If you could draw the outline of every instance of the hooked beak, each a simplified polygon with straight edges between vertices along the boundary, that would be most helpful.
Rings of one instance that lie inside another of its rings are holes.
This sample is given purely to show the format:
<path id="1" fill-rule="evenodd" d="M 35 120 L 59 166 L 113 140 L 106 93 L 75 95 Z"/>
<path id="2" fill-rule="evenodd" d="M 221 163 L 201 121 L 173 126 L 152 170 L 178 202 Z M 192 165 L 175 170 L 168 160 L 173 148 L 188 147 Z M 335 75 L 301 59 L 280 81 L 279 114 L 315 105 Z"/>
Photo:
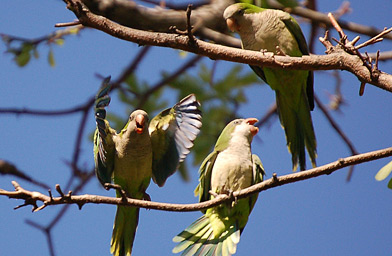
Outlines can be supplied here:
<path id="1" fill-rule="evenodd" d="M 230 18 L 226 19 L 226 22 L 229 29 L 233 32 L 239 31 L 240 27 L 234 18 Z"/>
<path id="2" fill-rule="evenodd" d="M 145 119 L 144 115 L 140 114 L 138 115 L 137 115 L 135 119 L 136 125 L 136 132 L 139 134 L 143 133 L 145 125 Z"/>
<path id="3" fill-rule="evenodd" d="M 254 136 L 258 133 L 259 129 L 259 128 L 254 126 L 254 124 L 258 122 L 258 119 L 254 118 L 247 118 L 246 120 L 246 124 L 247 122 L 250 126 L 251 125 L 250 131 L 253 136 Z"/>

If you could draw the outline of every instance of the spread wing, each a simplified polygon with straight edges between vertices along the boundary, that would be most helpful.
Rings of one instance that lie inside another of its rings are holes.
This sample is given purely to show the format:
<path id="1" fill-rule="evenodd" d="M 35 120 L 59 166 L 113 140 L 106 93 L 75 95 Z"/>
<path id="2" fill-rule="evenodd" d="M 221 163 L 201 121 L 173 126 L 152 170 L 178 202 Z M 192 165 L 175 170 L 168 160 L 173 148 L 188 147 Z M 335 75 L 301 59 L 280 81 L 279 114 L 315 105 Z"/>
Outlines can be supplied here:
<path id="1" fill-rule="evenodd" d="M 116 134 L 116 131 L 109 126 L 109 122 L 105 119 L 106 117 L 106 112 L 105 107 L 109 105 L 110 99 L 108 92 L 111 86 L 109 83 L 110 77 L 104 79 L 101 89 L 98 92 L 96 96 L 95 107 L 95 116 L 97 128 L 96 128 L 94 136 L 94 149 L 95 171 L 97 177 L 102 185 L 106 183 L 111 183 L 111 180 L 114 167 L 114 162 L 115 148 L 113 138 Z"/>
<path id="2" fill-rule="evenodd" d="M 175 172 L 180 162 L 182 162 L 190 151 L 194 141 L 199 133 L 202 125 L 201 120 L 202 118 L 200 108 L 199 110 L 200 105 L 193 93 L 183 99 L 173 107 L 163 111 L 151 120 L 149 127 L 153 152 L 153 157 L 152 170 L 154 182 L 159 186 L 163 186 L 167 178 Z"/>

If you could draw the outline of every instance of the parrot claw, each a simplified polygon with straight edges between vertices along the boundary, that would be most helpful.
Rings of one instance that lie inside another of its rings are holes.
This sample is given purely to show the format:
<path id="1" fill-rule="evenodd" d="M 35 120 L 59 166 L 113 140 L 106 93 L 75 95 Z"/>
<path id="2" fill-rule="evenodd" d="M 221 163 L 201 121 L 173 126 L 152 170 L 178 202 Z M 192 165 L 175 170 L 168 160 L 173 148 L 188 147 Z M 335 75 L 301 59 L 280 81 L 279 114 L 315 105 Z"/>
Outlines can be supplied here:
<path id="1" fill-rule="evenodd" d="M 282 56 L 286 56 L 287 54 L 278 46 L 276 46 L 276 55 Z"/>
<path id="2" fill-rule="evenodd" d="M 147 201 L 151 201 L 151 198 L 149 194 L 145 192 L 144 191 L 143 200 Z"/>
<path id="3" fill-rule="evenodd" d="M 267 49 L 261 49 L 260 52 L 264 55 L 266 55 L 264 54 L 268 52 Z"/>
<path id="4" fill-rule="evenodd" d="M 227 193 L 227 194 L 232 201 L 232 207 L 233 207 L 237 204 L 238 200 L 238 199 L 235 195 L 234 197 L 234 192 L 231 190 L 230 189 Z"/>
<path id="5" fill-rule="evenodd" d="M 127 201 L 127 197 L 128 197 L 126 192 L 122 188 L 120 185 L 116 184 L 109 183 L 105 183 L 104 186 L 104 187 L 106 190 L 115 189 L 119 192 L 123 201 Z"/>
<path id="6" fill-rule="evenodd" d="M 217 196 L 218 198 L 218 194 L 211 190 L 210 189 L 209 194 L 210 194 L 216 198 Z"/>
<path id="7" fill-rule="evenodd" d="M 105 183 L 104 186 L 104 187 L 105 190 L 109 190 L 114 187 L 111 186 L 114 184 L 109 183 Z"/>

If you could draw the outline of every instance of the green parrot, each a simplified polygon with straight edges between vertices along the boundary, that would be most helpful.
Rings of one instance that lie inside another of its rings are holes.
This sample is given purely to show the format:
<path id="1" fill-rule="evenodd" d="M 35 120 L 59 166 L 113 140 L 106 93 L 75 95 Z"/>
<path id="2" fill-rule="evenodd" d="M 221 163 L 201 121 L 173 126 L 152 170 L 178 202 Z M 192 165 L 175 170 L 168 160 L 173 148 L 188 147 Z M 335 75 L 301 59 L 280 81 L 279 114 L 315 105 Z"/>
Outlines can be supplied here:
<path id="1" fill-rule="evenodd" d="M 314 109 L 313 75 L 313 71 L 295 70 L 288 70 L 280 68 L 274 68 L 254 66 L 251 65 L 252 70 L 275 91 L 280 121 L 285 131 L 288 149 L 292 156 L 293 172 L 298 168 L 298 161 L 301 170 L 306 169 L 305 146 L 313 166 L 316 167 L 316 138 L 314 132 L 310 111 Z M 230 30 L 238 32 L 241 38 L 243 49 L 258 51 L 265 51 L 272 52 L 279 55 L 287 55 L 295 57 L 299 57 L 303 55 L 309 55 L 309 53 L 305 39 L 300 27 L 293 17 L 287 13 L 279 10 L 265 9 L 250 4 L 242 3 L 237 3 L 226 8 L 223 15 Z"/>
<path id="2" fill-rule="evenodd" d="M 94 154 L 96 175 L 102 185 L 113 182 L 118 185 L 126 192 L 127 196 L 132 198 L 149 200 L 149 196 L 145 192 L 150 182 L 151 176 L 158 186 L 163 186 L 167 178 L 174 173 L 180 163 L 184 160 L 201 128 L 201 116 L 200 105 L 193 94 L 186 97 L 174 106 L 161 112 L 149 122 L 149 118 L 146 112 L 142 110 L 136 110 L 130 114 L 129 120 L 120 133 L 111 128 L 106 118 L 105 107 L 109 105 L 110 99 L 108 92 L 111 86 L 109 82 L 110 76 L 103 81 L 102 86 L 96 97 L 96 121 L 97 127 L 94 137 Z M 118 206 L 114 223 L 111 245 L 111 253 L 115 255 L 131 255 L 132 247 L 138 222 L 139 208 L 135 207 Z M 117 190 L 117 198 L 122 196 Z"/>
<path id="3" fill-rule="evenodd" d="M 227 125 L 222 132 L 217 141 L 214 149 L 203 162 L 199 170 L 200 175 L 199 184 L 195 190 L 195 196 L 199 195 L 199 201 L 201 202 L 213 199 L 215 194 L 230 193 L 246 188 L 263 180 L 264 170 L 261 162 L 258 156 L 251 153 L 251 144 L 253 137 L 258 132 L 258 128 L 252 125 L 258 121 L 255 117 L 246 119 L 238 119 L 234 120 Z M 202 216 L 174 238 L 173 241 L 179 244 L 173 249 L 173 253 L 177 253 L 183 251 L 182 255 L 215 255 L 224 256 L 234 254 L 240 239 L 240 235 L 244 228 L 259 194 L 254 194 L 252 196 L 207 209 Z"/>

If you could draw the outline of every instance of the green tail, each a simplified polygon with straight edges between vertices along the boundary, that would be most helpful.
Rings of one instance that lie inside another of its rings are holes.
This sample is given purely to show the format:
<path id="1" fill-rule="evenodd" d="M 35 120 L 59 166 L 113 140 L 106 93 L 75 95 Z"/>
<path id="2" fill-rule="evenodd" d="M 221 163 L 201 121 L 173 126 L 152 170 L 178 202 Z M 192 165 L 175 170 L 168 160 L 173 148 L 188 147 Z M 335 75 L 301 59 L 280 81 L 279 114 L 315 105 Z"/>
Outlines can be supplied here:
<path id="1" fill-rule="evenodd" d="M 286 97 L 278 91 L 276 91 L 276 98 L 279 114 L 281 124 L 285 131 L 288 149 L 292 156 L 293 172 L 297 169 L 299 161 L 300 170 L 306 170 L 305 146 L 307 150 L 313 166 L 314 168 L 316 165 L 316 159 L 317 155 L 316 150 L 317 145 L 311 117 L 309 103 L 305 91 L 302 89 L 300 100 L 294 105 L 293 99 Z"/>
<path id="2" fill-rule="evenodd" d="M 132 207 L 118 206 L 117 209 L 116 216 L 113 228 L 111 243 L 111 253 L 115 256 L 130 256 L 131 254 L 134 240 L 139 217 L 139 212 L 140 208 Z"/>
<path id="3" fill-rule="evenodd" d="M 227 256 L 235 254 L 237 246 L 240 240 L 240 229 L 238 228 L 238 224 L 230 225 L 230 227 L 217 237 L 214 236 L 210 218 L 203 215 L 177 236 L 173 238 L 173 242 L 180 243 L 173 249 L 173 253 L 177 253 L 183 251 L 182 256 L 201 256 L 199 255 L 208 256 Z"/>

